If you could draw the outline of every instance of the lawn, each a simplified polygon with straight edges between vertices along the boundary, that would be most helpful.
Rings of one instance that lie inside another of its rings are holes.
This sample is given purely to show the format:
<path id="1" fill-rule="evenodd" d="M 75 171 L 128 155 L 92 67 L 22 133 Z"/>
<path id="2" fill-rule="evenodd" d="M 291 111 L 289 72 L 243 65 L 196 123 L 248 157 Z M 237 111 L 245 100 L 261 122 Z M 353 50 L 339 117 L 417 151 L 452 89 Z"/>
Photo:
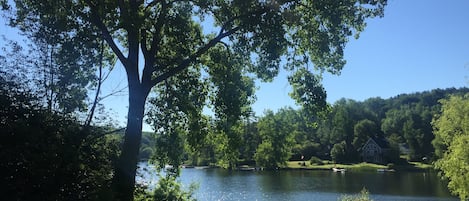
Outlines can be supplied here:
<path id="1" fill-rule="evenodd" d="M 303 161 L 288 161 L 286 169 L 296 169 L 319 170 L 330 170 L 334 167 L 339 168 L 344 168 L 348 171 L 376 171 L 379 169 L 388 169 L 388 166 L 369 163 L 346 164 L 335 164 L 330 161 L 323 161 L 324 165 L 311 165 L 309 161 L 305 161 L 305 166 L 302 165 Z M 393 168 L 397 170 L 410 171 L 417 171 L 433 169 L 431 165 L 417 162 L 409 162 L 409 165 L 397 165 Z"/>
<path id="2" fill-rule="evenodd" d="M 302 161 L 288 161 L 287 164 L 287 168 L 290 169 L 309 169 L 316 170 L 314 169 L 321 170 L 329 170 L 335 167 L 338 168 L 344 168 L 348 170 L 359 171 L 375 171 L 378 169 L 383 169 L 387 168 L 387 166 L 368 163 L 348 164 L 333 164 L 332 162 L 328 161 L 324 161 L 324 165 L 312 165 L 308 162 L 310 161 L 305 161 L 305 166 L 302 166 Z"/>

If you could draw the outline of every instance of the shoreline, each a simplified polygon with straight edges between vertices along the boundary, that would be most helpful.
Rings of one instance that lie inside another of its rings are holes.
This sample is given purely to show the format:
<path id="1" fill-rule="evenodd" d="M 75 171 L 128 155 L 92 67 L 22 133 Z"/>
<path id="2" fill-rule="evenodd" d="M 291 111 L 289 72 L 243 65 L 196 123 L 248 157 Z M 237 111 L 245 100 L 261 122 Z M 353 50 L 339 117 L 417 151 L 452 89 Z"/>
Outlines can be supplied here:
<path id="1" fill-rule="evenodd" d="M 313 165 L 309 164 L 309 161 L 305 161 L 305 165 L 301 165 L 304 161 L 288 161 L 286 167 L 280 168 L 286 170 L 332 170 L 333 168 L 344 169 L 348 171 L 354 171 L 385 172 L 392 172 L 396 171 L 411 172 L 416 172 L 435 171 L 432 165 L 415 162 L 410 162 L 405 165 L 392 165 L 392 168 L 385 165 L 381 165 L 369 163 L 344 164 L 333 164 Z"/>

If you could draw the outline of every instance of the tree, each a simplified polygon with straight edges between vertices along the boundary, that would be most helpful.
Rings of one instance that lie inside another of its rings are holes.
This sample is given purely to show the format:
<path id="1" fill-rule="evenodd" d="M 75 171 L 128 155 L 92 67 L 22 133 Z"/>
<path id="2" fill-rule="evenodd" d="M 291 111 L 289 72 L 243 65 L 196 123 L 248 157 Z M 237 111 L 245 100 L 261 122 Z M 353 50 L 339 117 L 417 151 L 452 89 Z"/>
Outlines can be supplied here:
<path id="1" fill-rule="evenodd" d="M 377 125 L 372 121 L 367 119 L 358 122 L 354 127 L 354 139 L 352 143 L 356 150 L 361 149 L 370 137 L 374 137 L 378 136 L 379 132 Z"/>
<path id="2" fill-rule="evenodd" d="M 288 108 L 289 109 L 282 108 L 275 114 L 271 111 L 266 111 L 265 116 L 259 120 L 258 127 L 259 134 L 262 140 L 257 149 L 254 157 L 257 164 L 264 167 L 268 169 L 274 169 L 284 165 L 289 158 L 291 154 L 291 147 L 294 141 L 291 120 L 295 113 L 294 109 Z"/>
<path id="3" fill-rule="evenodd" d="M 465 200 L 469 198 L 469 151 L 466 146 L 469 142 L 469 95 L 463 96 L 452 96 L 448 99 L 444 99 L 440 101 L 442 105 L 441 112 L 432 122 L 435 138 L 432 143 L 433 143 L 438 159 L 435 164 L 435 167 L 441 171 L 445 177 L 449 179 L 448 186 L 451 192 L 459 196 L 461 200 Z"/>
<path id="4" fill-rule="evenodd" d="M 342 142 L 334 144 L 334 145 L 331 150 L 331 154 L 330 152 L 331 157 L 334 162 L 339 163 L 346 161 L 346 145 L 345 141 L 342 141 Z"/>
<path id="5" fill-rule="evenodd" d="M 33 37 L 42 38 L 40 30 L 48 30 L 50 34 L 67 40 L 56 40 L 62 45 L 65 41 L 72 42 L 67 47 L 71 50 L 75 47 L 79 47 L 82 41 L 96 41 L 103 38 L 126 70 L 129 94 L 129 107 L 126 131 L 119 161 L 115 167 L 114 186 L 119 198 L 123 200 L 132 200 L 146 100 L 152 88 L 171 77 L 187 69 L 194 69 L 201 64 L 208 73 L 212 67 L 205 62 L 213 60 L 208 52 L 213 48 L 224 48 L 229 54 L 241 58 L 242 63 L 236 67 L 243 67 L 242 73 L 252 72 L 265 81 L 271 80 L 278 72 L 282 57 L 288 58 L 284 66 L 289 70 L 307 69 L 308 64 L 312 62 L 316 71 L 338 73 L 344 65 L 343 52 L 346 43 L 353 34 L 358 38 L 358 33 L 364 29 L 366 18 L 382 16 L 386 0 L 310 1 L 256 1 L 252 0 L 226 1 L 148 1 L 136 0 L 108 1 L 104 0 L 64 1 L 49 1 L 14 1 L 16 6 L 9 6 L 7 1 L 2 1 L 3 8 L 13 9 L 12 24 L 19 27 L 23 31 Z M 218 33 L 204 34 L 200 24 L 213 19 L 215 27 L 219 29 Z M 321 96 L 304 90 L 303 96 Z M 300 100 L 324 100 L 312 97 L 304 98 Z M 304 105 L 320 103 L 300 103 Z M 307 85 L 316 83 L 308 81 Z M 294 97 L 302 97 L 300 93 Z M 143 66 L 139 66 L 141 59 Z"/>

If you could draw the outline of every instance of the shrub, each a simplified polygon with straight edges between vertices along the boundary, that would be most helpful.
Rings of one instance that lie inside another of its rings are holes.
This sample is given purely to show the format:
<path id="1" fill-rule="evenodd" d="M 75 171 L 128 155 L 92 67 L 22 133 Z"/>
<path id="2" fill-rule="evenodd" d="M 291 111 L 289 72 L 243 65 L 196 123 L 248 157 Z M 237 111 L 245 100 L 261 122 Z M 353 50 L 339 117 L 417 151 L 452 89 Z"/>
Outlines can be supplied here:
<path id="1" fill-rule="evenodd" d="M 394 169 L 395 168 L 395 164 L 394 163 L 390 163 L 388 164 L 387 165 L 388 169 Z"/>
<path id="2" fill-rule="evenodd" d="M 331 156 L 333 161 L 337 163 L 341 163 L 345 161 L 346 159 L 346 145 L 345 141 L 342 141 L 342 142 L 335 144 L 331 150 Z"/>
<path id="3" fill-rule="evenodd" d="M 313 165 L 322 165 L 324 164 L 322 160 L 319 158 L 315 156 L 312 156 L 310 160 L 310 164 Z"/>
<path id="4" fill-rule="evenodd" d="M 196 190 L 197 186 L 195 185 L 191 185 L 188 190 L 183 189 L 181 183 L 179 183 L 176 179 L 176 177 L 170 176 L 166 176 L 164 177 L 160 177 L 160 179 L 154 192 L 153 193 L 153 200 L 157 201 L 161 200 L 182 201 L 191 201 L 196 199 L 193 196 L 195 190 Z"/>
<path id="5" fill-rule="evenodd" d="M 0 135 L 2 139 L 0 143 L 0 157 L 2 161 L 0 165 L 0 186 L 2 186 L 2 200 L 101 200 L 110 193 L 112 166 L 117 157 L 120 143 L 120 137 L 116 135 L 105 135 L 105 128 L 91 127 L 83 127 L 78 119 L 72 115 L 68 115 L 52 111 L 41 105 L 41 101 L 27 91 L 22 91 L 12 83 L 5 82 L 0 75 Z"/>

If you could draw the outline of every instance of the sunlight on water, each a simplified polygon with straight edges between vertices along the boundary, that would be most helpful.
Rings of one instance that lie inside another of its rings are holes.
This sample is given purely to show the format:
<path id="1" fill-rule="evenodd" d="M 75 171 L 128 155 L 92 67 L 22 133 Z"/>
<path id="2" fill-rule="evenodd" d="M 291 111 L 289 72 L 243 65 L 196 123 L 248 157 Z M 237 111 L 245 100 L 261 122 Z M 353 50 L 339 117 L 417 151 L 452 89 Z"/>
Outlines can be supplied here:
<path id="1" fill-rule="evenodd" d="M 272 172 L 238 171 L 228 171 L 220 169 L 182 169 L 180 180 L 186 188 L 192 183 L 196 183 L 199 187 L 195 193 L 195 197 L 200 201 L 268 200 L 307 200 L 336 201 L 343 195 L 357 194 L 364 186 L 370 191 L 372 199 L 376 201 L 443 201 L 458 199 L 451 197 L 444 183 L 439 180 L 436 174 L 432 173 L 413 172 L 393 173 L 366 173 L 348 172 L 343 174 L 330 171 L 276 171 Z M 140 163 L 139 175 L 136 179 L 137 183 L 154 187 L 159 179 L 154 168 L 144 163 Z"/>

